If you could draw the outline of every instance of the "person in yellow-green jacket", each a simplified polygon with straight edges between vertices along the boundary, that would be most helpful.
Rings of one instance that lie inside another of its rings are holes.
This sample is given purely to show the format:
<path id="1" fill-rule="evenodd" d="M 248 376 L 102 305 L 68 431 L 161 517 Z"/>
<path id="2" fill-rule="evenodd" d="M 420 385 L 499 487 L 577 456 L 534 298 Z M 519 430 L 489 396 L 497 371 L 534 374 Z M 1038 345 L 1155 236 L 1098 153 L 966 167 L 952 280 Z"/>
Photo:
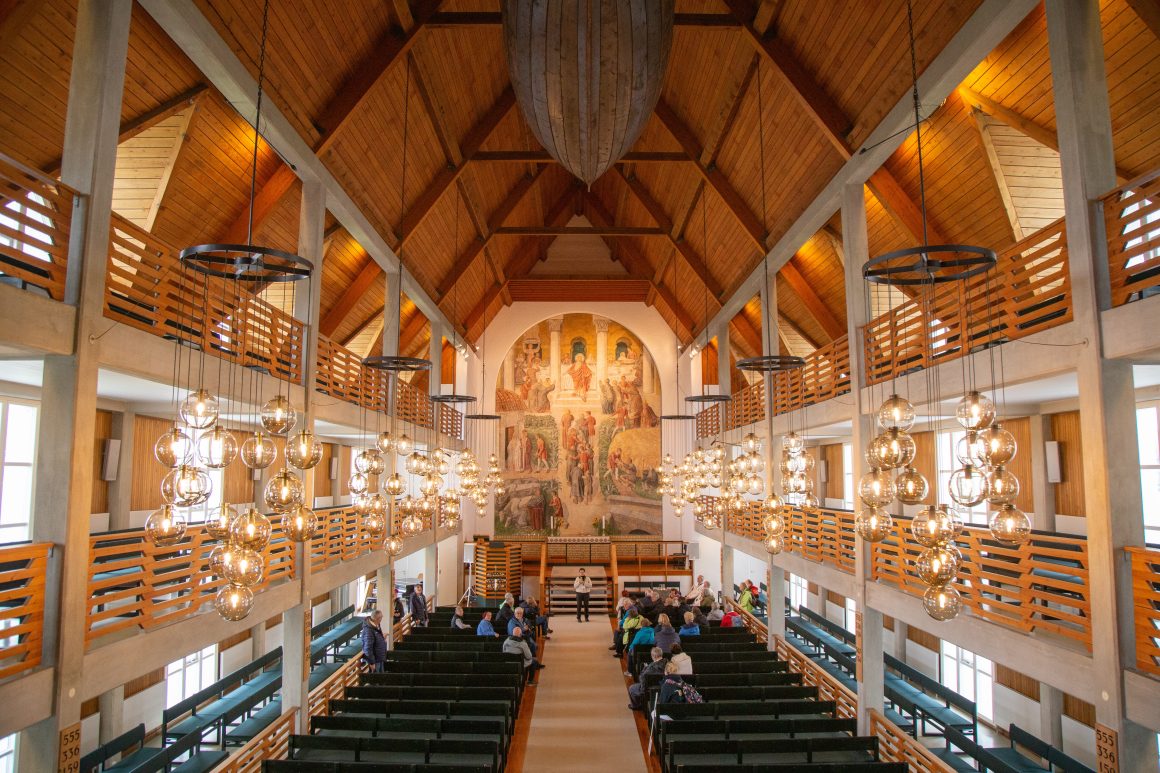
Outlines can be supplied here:
<path id="1" fill-rule="evenodd" d="M 738 602 L 739 607 L 746 612 L 752 614 L 754 610 L 754 595 L 752 586 L 747 580 L 742 582 L 740 596 Z"/>
<path id="2" fill-rule="evenodd" d="M 617 640 L 617 649 L 614 656 L 620 657 L 623 654 L 624 650 L 633 639 L 638 631 L 645 622 L 645 620 L 640 614 L 635 606 L 628 609 L 626 616 L 622 625 L 623 634 L 621 638 Z"/>

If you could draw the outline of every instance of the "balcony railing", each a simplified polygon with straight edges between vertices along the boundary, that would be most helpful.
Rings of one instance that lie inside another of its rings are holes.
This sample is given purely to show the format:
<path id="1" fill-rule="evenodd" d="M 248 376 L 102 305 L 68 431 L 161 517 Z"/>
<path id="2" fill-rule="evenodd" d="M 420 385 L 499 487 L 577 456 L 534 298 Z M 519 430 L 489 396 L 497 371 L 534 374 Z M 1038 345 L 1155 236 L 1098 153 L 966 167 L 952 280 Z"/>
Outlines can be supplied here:
<path id="1" fill-rule="evenodd" d="M 0 154 L 0 277 L 25 289 L 41 292 L 58 301 L 64 301 L 71 223 L 78 194 L 70 188 L 11 158 Z"/>
<path id="2" fill-rule="evenodd" d="M 209 554 L 218 543 L 209 538 L 201 524 L 192 524 L 181 542 L 172 547 L 159 547 L 146 540 L 142 528 L 90 535 L 86 644 L 91 647 L 94 640 L 121 631 L 135 629 L 148 631 L 207 611 L 223 581 L 212 573 L 208 564 Z M 376 545 L 358 529 L 357 517 L 352 507 L 339 507 L 316 512 L 321 521 L 320 532 L 312 541 L 310 554 L 313 570 L 317 571 L 373 550 Z M 284 537 L 275 516 L 271 541 L 265 552 L 265 573 L 257 591 L 299 576 L 295 545 Z"/>
<path id="3" fill-rule="evenodd" d="M 1109 281 L 1112 305 L 1117 306 L 1154 294 L 1160 281 L 1160 174 L 1157 170 L 1115 189 L 1102 197 L 1109 266 Z"/>
<path id="4" fill-rule="evenodd" d="M 1160 550 L 1137 547 L 1126 548 L 1130 558 L 1133 595 L 1136 639 L 1136 668 L 1153 675 L 1160 676 Z"/>
<path id="5" fill-rule="evenodd" d="M 1060 219 L 1000 253 L 997 266 L 986 274 L 962 281 L 936 285 L 932 294 L 925 290 L 867 324 L 862 330 L 867 384 L 876 384 L 912 371 L 957 359 L 988 345 L 1018 339 L 1069 321 L 1073 315 L 1064 219 Z"/>
<path id="6" fill-rule="evenodd" d="M 178 250 L 119 215 L 113 215 L 106 283 L 105 317 L 168 339 L 177 339 L 226 360 L 262 370 L 286 381 L 302 383 L 304 324 L 232 282 L 185 271 L 179 263 Z"/>
<path id="7" fill-rule="evenodd" d="M 362 358 L 354 352 L 320 335 L 318 343 L 316 386 L 317 391 L 376 412 L 386 412 L 389 407 L 388 391 L 390 378 L 386 372 L 368 369 L 362 365 Z"/>
<path id="8" fill-rule="evenodd" d="M 1088 552 L 1085 538 L 1035 531 L 1028 543 L 1017 548 L 1005 547 L 991 538 L 989 529 L 967 525 L 955 543 L 964 558 L 955 586 L 974 616 L 1026 633 L 1045 632 L 1080 642 L 1090 649 L 1092 636 L 1090 614 Z M 827 564 L 853 574 L 856 543 L 853 512 L 822 507 L 816 514 L 792 510 L 786 525 L 786 550 L 818 563 Z M 912 574 L 913 564 L 923 549 L 912 537 L 909 518 L 895 518 L 895 530 L 889 539 L 871 546 L 871 579 L 921 597 L 927 588 Z M 1160 669 L 1160 572 L 1160 553 L 1153 551 L 1139 559 L 1142 567 L 1135 577 L 1151 573 L 1151 617 L 1136 626 L 1143 653 Z M 746 514 L 729 514 L 726 525 L 728 532 L 759 541 L 764 538 L 758 506 L 754 504 Z M 1141 581 L 1137 579 L 1137 610 L 1141 610 Z"/>
<path id="9" fill-rule="evenodd" d="M 0 550 L 0 678 L 32 669 L 41 663 L 43 641 L 43 627 L 45 611 L 45 588 L 48 558 L 53 544 L 44 542 L 17 545 Z"/>

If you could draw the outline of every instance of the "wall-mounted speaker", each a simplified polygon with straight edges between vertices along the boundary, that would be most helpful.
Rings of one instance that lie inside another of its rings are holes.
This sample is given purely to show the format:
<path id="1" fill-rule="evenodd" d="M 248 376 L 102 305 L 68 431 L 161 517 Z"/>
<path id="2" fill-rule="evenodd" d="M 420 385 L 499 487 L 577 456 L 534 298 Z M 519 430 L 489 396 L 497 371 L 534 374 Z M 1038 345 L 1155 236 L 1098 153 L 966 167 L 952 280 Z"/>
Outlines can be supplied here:
<path id="1" fill-rule="evenodd" d="M 690 542 L 687 546 L 687 558 L 694 561 L 699 560 L 700 544 L 699 542 Z"/>
<path id="2" fill-rule="evenodd" d="M 251 469 L 251 477 L 252 481 L 256 482 L 260 481 L 262 477 L 262 473 L 261 469 L 253 468 L 255 469 Z"/>
<path id="3" fill-rule="evenodd" d="M 332 457 L 330 461 L 329 474 L 329 480 L 334 481 L 338 479 L 339 471 L 339 459 L 336 457 Z"/>
<path id="4" fill-rule="evenodd" d="M 103 455 L 101 469 L 101 480 L 106 481 L 117 481 L 119 470 L 121 439 L 110 438 L 103 441 Z"/>
<path id="5" fill-rule="evenodd" d="M 1058 441 L 1045 441 L 1045 453 L 1046 475 L 1048 483 L 1062 483 L 1060 459 L 1060 445 Z"/>
<path id="6" fill-rule="evenodd" d="M 828 464 L 825 459 L 817 460 L 816 467 L 817 465 L 818 483 L 825 484 L 828 480 Z"/>

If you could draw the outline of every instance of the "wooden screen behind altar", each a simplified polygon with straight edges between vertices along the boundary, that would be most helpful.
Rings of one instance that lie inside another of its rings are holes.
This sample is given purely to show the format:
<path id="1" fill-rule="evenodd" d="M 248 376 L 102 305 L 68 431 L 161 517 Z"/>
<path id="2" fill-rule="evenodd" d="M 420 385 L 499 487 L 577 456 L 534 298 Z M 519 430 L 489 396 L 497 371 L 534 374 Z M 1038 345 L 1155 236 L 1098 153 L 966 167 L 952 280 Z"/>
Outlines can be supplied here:
<path id="1" fill-rule="evenodd" d="M 613 320 L 588 314 L 567 314 L 539 322 L 516 340 L 506 354 L 496 388 L 496 410 L 502 416 L 501 465 L 507 491 L 496 503 L 496 534 L 600 535 L 661 534 L 662 522 L 661 499 L 657 493 L 657 468 L 661 459 L 660 408 L 660 381 L 653 360 L 637 336 Z"/>

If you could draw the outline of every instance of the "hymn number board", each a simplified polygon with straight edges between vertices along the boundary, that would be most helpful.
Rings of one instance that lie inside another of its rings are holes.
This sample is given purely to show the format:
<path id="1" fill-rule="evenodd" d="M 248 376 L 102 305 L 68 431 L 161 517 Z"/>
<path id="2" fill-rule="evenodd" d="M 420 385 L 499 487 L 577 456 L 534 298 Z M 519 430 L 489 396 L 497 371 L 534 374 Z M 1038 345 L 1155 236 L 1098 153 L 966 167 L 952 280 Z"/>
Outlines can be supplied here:
<path id="1" fill-rule="evenodd" d="M 1097 722 L 1095 728 L 1098 769 L 1099 773 L 1119 773 L 1118 750 L 1118 732 L 1107 726 Z"/>

